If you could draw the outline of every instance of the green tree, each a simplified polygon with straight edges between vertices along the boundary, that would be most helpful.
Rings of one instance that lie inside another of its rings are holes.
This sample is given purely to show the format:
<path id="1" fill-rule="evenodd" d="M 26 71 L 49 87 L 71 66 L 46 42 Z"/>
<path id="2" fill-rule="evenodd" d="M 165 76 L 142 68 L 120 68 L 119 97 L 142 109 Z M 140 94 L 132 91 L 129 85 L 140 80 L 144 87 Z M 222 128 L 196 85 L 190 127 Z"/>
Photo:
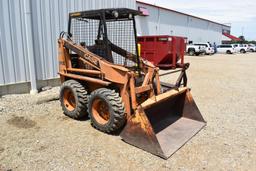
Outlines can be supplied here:
<path id="1" fill-rule="evenodd" d="M 244 36 L 239 36 L 239 38 L 243 44 L 245 41 L 246 41 Z"/>

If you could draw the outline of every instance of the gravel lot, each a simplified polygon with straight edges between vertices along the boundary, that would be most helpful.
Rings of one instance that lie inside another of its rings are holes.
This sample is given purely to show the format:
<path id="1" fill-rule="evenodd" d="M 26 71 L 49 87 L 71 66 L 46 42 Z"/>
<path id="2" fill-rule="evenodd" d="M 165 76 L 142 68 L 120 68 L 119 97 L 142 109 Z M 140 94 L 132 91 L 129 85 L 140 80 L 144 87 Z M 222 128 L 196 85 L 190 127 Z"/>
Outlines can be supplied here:
<path id="1" fill-rule="evenodd" d="M 188 73 L 189 81 L 189 86 L 192 87 L 192 93 L 202 114 L 207 122 L 207 126 L 190 141 L 171 157 L 166 161 L 125 143 L 117 136 L 107 135 L 98 131 L 91 127 L 90 120 L 78 121 L 70 119 L 63 115 L 58 101 L 53 101 L 39 104 L 42 97 L 47 97 L 47 94 L 56 95 L 58 92 L 58 87 L 34 96 L 28 95 L 11 95 L 0 97 L 0 170 L 65 170 L 185 170 L 256 170 L 256 85 L 256 53 L 252 54 L 220 55 L 196 57 L 186 57 L 186 61 L 190 61 L 191 65 Z M 166 76 L 165 80 L 171 79 Z"/>

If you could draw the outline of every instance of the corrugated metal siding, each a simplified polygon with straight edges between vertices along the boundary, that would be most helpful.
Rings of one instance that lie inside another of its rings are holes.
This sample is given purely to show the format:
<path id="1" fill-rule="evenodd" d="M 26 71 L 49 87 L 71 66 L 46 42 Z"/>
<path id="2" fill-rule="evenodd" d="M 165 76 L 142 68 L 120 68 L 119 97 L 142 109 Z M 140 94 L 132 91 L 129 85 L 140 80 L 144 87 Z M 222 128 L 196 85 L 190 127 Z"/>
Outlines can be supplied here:
<path id="1" fill-rule="evenodd" d="M 57 77 L 57 39 L 61 31 L 67 31 L 68 13 L 70 12 L 87 10 L 105 8 L 114 8 L 123 7 L 136 9 L 136 4 L 135 0 L 30 0 L 32 9 L 32 16 L 33 38 L 34 43 L 33 47 L 28 48 L 34 48 L 37 80 L 43 80 Z M 0 75 L 0 85 L 29 81 L 29 76 L 26 39 L 24 20 L 24 7 L 23 0 L 0 0 Z"/>
<path id="2" fill-rule="evenodd" d="M 25 81 L 29 80 L 27 56 L 26 53 L 26 46 L 25 42 L 26 36 L 24 30 L 24 9 L 23 5 L 22 0 L 0 0 L 0 14 L 1 18 L 0 27 L 0 60 L 1 64 L 0 73 L 0 84 L 5 84 Z"/>
<path id="3" fill-rule="evenodd" d="M 189 41 L 198 42 L 209 42 L 213 43 L 220 44 L 222 39 L 222 29 L 230 30 L 230 28 L 216 23 L 204 20 L 194 17 L 177 13 L 175 12 L 166 10 L 148 5 L 137 3 L 137 7 L 146 7 L 149 12 L 149 16 L 142 16 L 138 17 L 137 24 L 138 34 L 143 35 L 153 35 L 158 34 L 156 35 L 162 34 L 166 35 L 166 34 L 170 35 L 187 37 Z"/>

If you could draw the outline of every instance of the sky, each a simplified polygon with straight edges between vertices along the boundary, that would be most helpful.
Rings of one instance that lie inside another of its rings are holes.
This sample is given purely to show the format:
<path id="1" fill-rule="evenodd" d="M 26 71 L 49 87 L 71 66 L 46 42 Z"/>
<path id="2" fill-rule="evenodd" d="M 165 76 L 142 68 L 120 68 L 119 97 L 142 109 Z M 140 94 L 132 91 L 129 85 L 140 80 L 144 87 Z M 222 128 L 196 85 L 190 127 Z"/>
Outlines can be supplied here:
<path id="1" fill-rule="evenodd" d="M 192 15 L 207 19 L 224 24 L 231 24 L 231 34 L 238 37 L 242 35 L 248 40 L 256 40 L 256 0 L 210 0 L 212 1 L 206 0 L 138 0 L 140 1 L 175 10 Z"/>

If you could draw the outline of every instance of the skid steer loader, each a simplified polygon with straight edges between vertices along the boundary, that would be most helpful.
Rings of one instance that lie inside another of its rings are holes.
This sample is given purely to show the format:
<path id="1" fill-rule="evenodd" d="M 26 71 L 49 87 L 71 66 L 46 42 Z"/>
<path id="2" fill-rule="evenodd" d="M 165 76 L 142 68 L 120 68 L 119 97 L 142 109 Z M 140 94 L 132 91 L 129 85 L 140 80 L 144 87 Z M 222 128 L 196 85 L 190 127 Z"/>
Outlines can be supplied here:
<path id="1" fill-rule="evenodd" d="M 178 64 L 181 70 L 180 75 L 175 85 L 167 83 L 160 82 L 159 69 L 149 62 L 140 58 L 138 52 L 136 32 L 135 16 L 140 15 L 140 11 L 122 8 L 116 9 L 106 9 L 69 13 L 68 32 L 62 32 L 58 40 L 58 45 L 59 73 L 62 84 L 60 92 L 60 102 L 65 115 L 75 119 L 79 119 L 88 115 L 93 126 L 100 131 L 107 133 L 118 133 L 125 142 L 166 159 L 182 146 L 192 137 L 205 126 L 205 122 L 198 109 L 190 93 L 190 89 L 186 87 L 187 83 L 186 70 L 190 64 Z"/>

